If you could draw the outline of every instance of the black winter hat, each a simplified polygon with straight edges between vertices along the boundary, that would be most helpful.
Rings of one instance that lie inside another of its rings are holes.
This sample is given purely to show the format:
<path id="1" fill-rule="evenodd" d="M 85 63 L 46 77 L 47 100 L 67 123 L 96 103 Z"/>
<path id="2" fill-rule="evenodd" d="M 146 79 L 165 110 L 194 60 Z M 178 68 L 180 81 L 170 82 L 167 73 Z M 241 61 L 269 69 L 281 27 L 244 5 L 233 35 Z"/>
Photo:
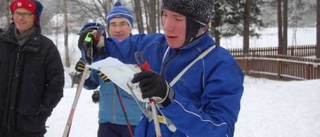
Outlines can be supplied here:
<path id="1" fill-rule="evenodd" d="M 194 20 L 202 25 L 206 26 L 210 21 L 211 15 L 212 15 L 213 5 L 214 0 L 162 0 L 162 7 L 163 9 L 167 9 L 178 13 L 183 15 Z"/>

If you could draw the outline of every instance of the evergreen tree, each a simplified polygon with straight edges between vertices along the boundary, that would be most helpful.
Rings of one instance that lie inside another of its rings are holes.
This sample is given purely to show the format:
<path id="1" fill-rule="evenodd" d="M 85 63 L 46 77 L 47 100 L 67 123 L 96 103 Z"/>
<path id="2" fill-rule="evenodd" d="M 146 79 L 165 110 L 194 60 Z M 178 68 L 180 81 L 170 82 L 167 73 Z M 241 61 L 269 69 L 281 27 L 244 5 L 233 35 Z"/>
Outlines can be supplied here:
<path id="1" fill-rule="evenodd" d="M 220 39 L 223 37 L 230 37 L 236 35 L 243 35 L 243 21 L 245 0 L 216 0 L 214 3 L 214 7 L 212 20 L 211 25 L 211 33 L 215 38 L 217 44 L 220 44 Z M 261 6 L 263 6 L 263 1 L 261 0 L 253 0 L 251 4 L 251 8 L 250 13 L 251 13 L 250 24 L 250 35 L 253 36 L 259 36 L 259 34 L 255 31 L 258 29 L 263 26 L 261 15 Z"/>

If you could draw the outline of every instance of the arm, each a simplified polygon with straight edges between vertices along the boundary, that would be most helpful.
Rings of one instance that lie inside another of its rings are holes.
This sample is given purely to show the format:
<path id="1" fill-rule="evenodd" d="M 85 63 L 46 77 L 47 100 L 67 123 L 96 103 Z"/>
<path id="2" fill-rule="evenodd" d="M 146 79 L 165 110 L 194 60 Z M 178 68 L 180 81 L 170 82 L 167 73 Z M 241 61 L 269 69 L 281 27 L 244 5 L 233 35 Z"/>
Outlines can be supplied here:
<path id="1" fill-rule="evenodd" d="M 50 115 L 52 111 L 56 106 L 62 97 L 63 96 L 64 80 L 64 71 L 62 62 L 58 51 L 56 47 L 51 40 L 51 46 L 49 47 L 49 51 L 46 58 L 45 63 L 46 69 L 45 67 L 46 79 L 46 86 L 42 103 L 42 107 L 43 111 L 49 115 Z"/>
<path id="2" fill-rule="evenodd" d="M 98 73 L 98 71 L 93 69 L 92 69 L 90 73 L 90 74 L 89 78 L 86 79 L 84 85 L 85 88 L 91 90 L 91 89 L 95 89 L 100 85 L 99 81 L 99 77 L 97 73 Z"/>

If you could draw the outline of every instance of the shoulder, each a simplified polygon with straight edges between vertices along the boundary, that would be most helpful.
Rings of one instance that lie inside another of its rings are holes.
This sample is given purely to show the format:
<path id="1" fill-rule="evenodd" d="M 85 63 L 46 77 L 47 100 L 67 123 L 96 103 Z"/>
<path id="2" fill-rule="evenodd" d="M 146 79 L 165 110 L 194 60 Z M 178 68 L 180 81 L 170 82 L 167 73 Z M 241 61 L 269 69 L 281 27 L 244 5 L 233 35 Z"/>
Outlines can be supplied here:
<path id="1" fill-rule="evenodd" d="M 54 42 L 49 38 L 43 34 L 41 34 L 39 35 L 40 39 L 41 44 L 42 43 L 46 43 L 46 44 L 55 46 Z"/>
<path id="2" fill-rule="evenodd" d="M 151 34 L 136 34 L 131 36 L 131 39 L 134 40 L 144 41 L 149 40 L 151 41 L 152 39 L 152 41 L 157 40 L 165 40 L 165 36 L 163 34 L 159 33 L 153 33 Z"/>

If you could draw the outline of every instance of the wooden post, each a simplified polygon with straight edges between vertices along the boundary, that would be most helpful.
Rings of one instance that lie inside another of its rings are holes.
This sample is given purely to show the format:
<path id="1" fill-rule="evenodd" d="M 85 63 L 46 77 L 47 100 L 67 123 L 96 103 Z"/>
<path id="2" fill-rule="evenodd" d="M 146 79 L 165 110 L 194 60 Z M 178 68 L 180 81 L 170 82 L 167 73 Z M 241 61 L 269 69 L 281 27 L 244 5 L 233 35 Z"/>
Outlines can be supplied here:
<path id="1" fill-rule="evenodd" d="M 311 78 L 311 66 L 312 68 L 311 64 L 307 64 L 306 67 L 306 74 L 305 78 L 308 80 L 312 79 Z"/>
<path id="2" fill-rule="evenodd" d="M 244 65 L 245 75 L 249 75 L 250 67 L 250 60 L 251 60 L 249 56 L 248 58 L 247 54 L 245 57 L 244 55 Z"/>
<path id="3" fill-rule="evenodd" d="M 282 80 L 281 73 L 282 68 L 282 64 L 280 60 L 278 62 L 278 68 L 277 73 L 278 71 L 277 75 L 279 80 Z"/>

